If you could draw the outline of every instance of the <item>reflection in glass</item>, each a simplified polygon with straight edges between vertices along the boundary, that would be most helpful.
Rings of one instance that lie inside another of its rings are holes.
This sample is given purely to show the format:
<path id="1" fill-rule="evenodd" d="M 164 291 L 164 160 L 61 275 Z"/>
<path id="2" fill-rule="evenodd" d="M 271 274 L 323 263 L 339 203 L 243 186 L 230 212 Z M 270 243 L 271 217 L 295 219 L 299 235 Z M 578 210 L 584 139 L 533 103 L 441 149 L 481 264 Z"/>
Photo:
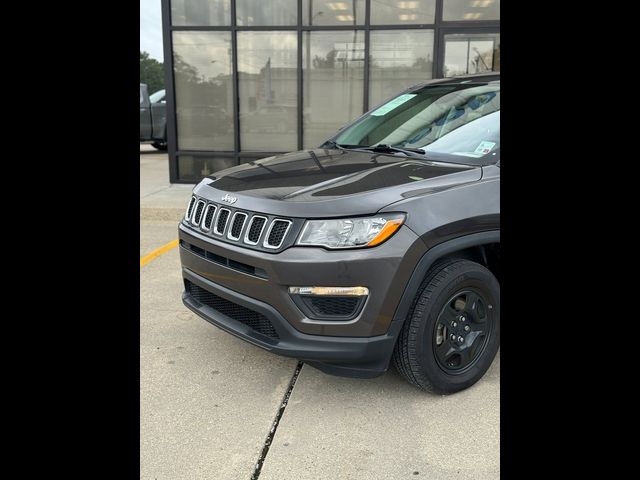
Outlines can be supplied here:
<path id="1" fill-rule="evenodd" d="M 407 1 L 399 0 L 372 0 L 371 5 L 371 25 L 378 25 L 407 24 L 433 24 L 435 21 L 435 0 L 411 0 Z"/>
<path id="2" fill-rule="evenodd" d="M 447 21 L 462 20 L 472 21 L 475 20 L 500 20 L 500 0 L 444 0 L 443 9 L 443 20 Z"/>
<path id="3" fill-rule="evenodd" d="M 242 26 L 246 26 L 297 25 L 297 0 L 236 0 L 236 13 L 237 25 Z"/>
<path id="4" fill-rule="evenodd" d="M 444 76 L 449 77 L 457 75 L 480 73 L 484 72 L 500 70 L 500 34 L 450 34 L 445 36 L 445 45 Z"/>
<path id="5" fill-rule="evenodd" d="M 297 32 L 238 32 L 238 69 L 239 81 L 241 150 L 291 151 L 297 149 Z"/>
<path id="6" fill-rule="evenodd" d="M 408 87 L 432 78 L 434 34 L 432 30 L 396 30 L 392 31 L 371 31 L 370 36 L 370 73 L 369 106 L 372 107 Z"/>
<path id="7" fill-rule="evenodd" d="M 303 0 L 302 5 L 302 25 L 363 25 L 365 22 L 365 0 L 345 0 L 341 1 L 323 0 Z"/>
<path id="8" fill-rule="evenodd" d="M 178 140 L 178 150 L 208 150 L 229 151 L 234 149 L 233 130 L 233 104 L 232 83 L 231 40 L 230 32 L 206 32 L 191 31 L 173 33 L 175 90 Z"/>
<path id="9" fill-rule="evenodd" d="M 333 134 L 339 128 L 363 113 L 363 95 L 364 33 L 360 31 L 317 31 L 303 33 L 303 144 L 304 148 L 316 147 Z"/>
<path id="10" fill-rule="evenodd" d="M 178 158 L 178 170 L 180 180 L 198 182 L 203 178 L 217 171 L 222 170 L 237 165 L 236 159 L 230 158 L 207 156 L 181 155 Z"/>
<path id="11" fill-rule="evenodd" d="M 230 25 L 230 0 L 171 0 L 171 19 L 172 25 L 189 26 L 221 26 Z"/>
<path id="12" fill-rule="evenodd" d="M 497 82 L 478 85 L 474 83 L 429 85 L 416 90 L 409 94 L 401 94 L 383 107 L 376 109 L 342 132 L 336 139 L 338 144 L 367 147 L 383 144 L 401 148 L 421 149 L 429 159 L 460 163 L 483 164 L 494 163 L 499 160 L 500 142 L 500 87 Z"/>

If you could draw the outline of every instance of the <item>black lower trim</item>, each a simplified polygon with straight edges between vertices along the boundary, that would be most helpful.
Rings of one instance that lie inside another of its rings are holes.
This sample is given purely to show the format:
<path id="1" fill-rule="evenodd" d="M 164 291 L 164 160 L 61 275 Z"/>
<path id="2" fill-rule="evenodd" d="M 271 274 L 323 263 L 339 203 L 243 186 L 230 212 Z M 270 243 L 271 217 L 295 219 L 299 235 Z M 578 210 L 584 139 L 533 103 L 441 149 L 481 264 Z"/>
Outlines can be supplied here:
<path id="1" fill-rule="evenodd" d="M 298 331 L 277 311 L 269 305 L 212 282 L 184 267 L 182 271 L 185 279 L 217 296 L 262 314 L 268 319 L 275 329 L 279 338 L 270 338 L 257 332 L 248 326 L 229 317 L 192 297 L 187 291 L 183 293 L 183 303 L 192 311 L 219 328 L 257 346 L 274 353 L 299 359 L 323 371 L 337 375 L 358 378 L 372 378 L 380 375 L 387 370 L 389 362 L 401 324 L 384 335 L 372 337 L 339 337 L 305 334 Z"/>

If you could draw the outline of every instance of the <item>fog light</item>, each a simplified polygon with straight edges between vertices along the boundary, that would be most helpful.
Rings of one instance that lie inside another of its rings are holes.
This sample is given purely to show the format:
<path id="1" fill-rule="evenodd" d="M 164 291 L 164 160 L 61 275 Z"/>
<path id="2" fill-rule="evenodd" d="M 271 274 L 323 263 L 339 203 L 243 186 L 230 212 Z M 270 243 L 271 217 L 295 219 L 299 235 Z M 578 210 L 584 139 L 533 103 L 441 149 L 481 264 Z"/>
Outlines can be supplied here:
<path id="1" fill-rule="evenodd" d="M 308 286 L 306 287 L 289 287 L 289 293 L 296 295 L 306 295 L 329 296 L 368 296 L 369 292 L 368 288 L 360 286 L 354 287 L 315 287 Z"/>

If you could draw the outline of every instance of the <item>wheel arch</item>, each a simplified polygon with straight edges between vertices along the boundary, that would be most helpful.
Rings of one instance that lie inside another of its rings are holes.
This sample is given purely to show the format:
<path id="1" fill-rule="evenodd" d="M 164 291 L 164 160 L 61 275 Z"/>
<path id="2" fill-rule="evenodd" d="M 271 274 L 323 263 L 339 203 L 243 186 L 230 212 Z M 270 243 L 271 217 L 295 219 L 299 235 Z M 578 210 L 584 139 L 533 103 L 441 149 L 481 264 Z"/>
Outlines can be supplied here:
<path id="1" fill-rule="evenodd" d="M 461 236 L 438 244 L 427 251 L 421 258 L 414 269 L 396 309 L 389 331 L 397 336 L 408 314 L 414 299 L 427 273 L 436 261 L 446 258 L 466 258 L 482 264 L 488 268 L 499 280 L 499 256 L 500 230 L 493 230 Z M 488 260 L 493 255 L 487 252 L 487 246 L 497 246 L 497 262 L 492 263 Z"/>

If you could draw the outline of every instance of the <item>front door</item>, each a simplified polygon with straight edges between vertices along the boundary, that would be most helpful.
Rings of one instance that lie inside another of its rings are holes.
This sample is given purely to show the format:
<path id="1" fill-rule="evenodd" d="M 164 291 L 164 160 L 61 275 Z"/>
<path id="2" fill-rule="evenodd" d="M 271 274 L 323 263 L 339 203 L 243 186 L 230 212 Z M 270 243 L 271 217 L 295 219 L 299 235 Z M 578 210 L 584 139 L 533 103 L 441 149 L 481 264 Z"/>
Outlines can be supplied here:
<path id="1" fill-rule="evenodd" d="M 472 31 L 452 28 L 442 28 L 439 45 L 441 50 L 440 55 L 441 60 L 437 77 L 446 77 L 500 70 L 500 32 L 482 29 Z"/>

